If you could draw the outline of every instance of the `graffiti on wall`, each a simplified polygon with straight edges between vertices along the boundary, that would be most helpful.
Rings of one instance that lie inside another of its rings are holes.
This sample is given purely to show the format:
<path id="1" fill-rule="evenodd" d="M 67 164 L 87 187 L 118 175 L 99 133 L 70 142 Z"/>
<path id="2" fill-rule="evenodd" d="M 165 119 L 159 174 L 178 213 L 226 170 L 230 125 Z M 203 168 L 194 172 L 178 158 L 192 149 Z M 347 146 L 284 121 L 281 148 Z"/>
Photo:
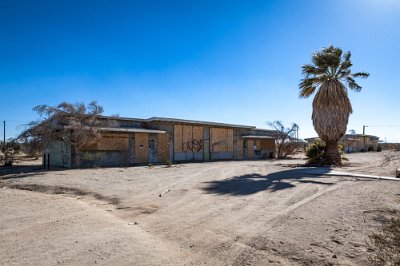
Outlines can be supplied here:
<path id="1" fill-rule="evenodd" d="M 156 141 L 153 139 L 152 138 L 149 142 L 149 152 L 150 154 L 155 156 L 156 154 L 157 156 L 157 148 Z"/>
<path id="2" fill-rule="evenodd" d="M 203 140 L 201 139 L 193 139 L 193 140 L 185 142 L 182 143 L 182 150 L 185 152 L 191 151 L 194 152 L 198 152 L 202 150 L 203 146 Z"/>

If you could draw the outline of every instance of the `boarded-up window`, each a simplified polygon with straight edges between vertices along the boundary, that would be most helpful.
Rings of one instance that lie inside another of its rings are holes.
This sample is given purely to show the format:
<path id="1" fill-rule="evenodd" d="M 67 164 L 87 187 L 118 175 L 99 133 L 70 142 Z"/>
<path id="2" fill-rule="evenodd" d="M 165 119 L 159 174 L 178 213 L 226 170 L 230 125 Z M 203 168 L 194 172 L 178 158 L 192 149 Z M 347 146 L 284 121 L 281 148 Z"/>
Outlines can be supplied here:
<path id="1" fill-rule="evenodd" d="M 275 140 L 273 139 L 262 139 L 260 145 L 261 150 L 270 150 L 274 151 L 275 149 Z"/>
<path id="2" fill-rule="evenodd" d="M 201 152 L 203 149 L 203 131 L 204 131 L 203 127 L 199 126 L 176 125 L 174 127 L 174 152 Z"/>
<path id="3" fill-rule="evenodd" d="M 210 130 L 211 146 L 211 151 L 214 152 L 233 152 L 233 131 L 232 129 L 224 128 L 211 128 Z"/>
<path id="4" fill-rule="evenodd" d="M 148 163 L 149 159 L 149 155 L 148 144 L 149 146 L 148 139 L 148 133 L 135 133 L 135 163 Z"/>
<path id="5" fill-rule="evenodd" d="M 167 162 L 165 161 L 169 160 L 169 134 L 165 133 L 167 134 L 158 134 L 158 161 L 161 162 Z"/>
<path id="6" fill-rule="evenodd" d="M 93 143 L 89 145 L 85 145 L 81 150 L 92 151 L 124 151 L 128 150 L 129 146 L 129 138 L 128 134 L 108 134 L 106 133 L 101 135 L 103 136 L 95 143 Z"/>

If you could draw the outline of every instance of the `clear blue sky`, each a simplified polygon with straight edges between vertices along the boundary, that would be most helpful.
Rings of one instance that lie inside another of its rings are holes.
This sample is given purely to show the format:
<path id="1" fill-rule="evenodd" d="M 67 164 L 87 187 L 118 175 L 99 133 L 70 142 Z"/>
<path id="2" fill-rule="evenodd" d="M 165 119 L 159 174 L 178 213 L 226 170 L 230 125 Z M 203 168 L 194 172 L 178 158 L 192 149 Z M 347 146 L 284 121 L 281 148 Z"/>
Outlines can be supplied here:
<path id="1" fill-rule="evenodd" d="M 161 1 L 149 0 L 135 1 L 33 0 L 29 1 L 1 0 L 0 8 L 0 120 L 6 120 L 9 135 L 14 136 L 24 128 L 20 125 L 39 118 L 31 109 L 38 104 L 55 105 L 63 101 L 76 102 L 96 100 L 104 106 L 106 115 L 117 114 L 121 116 L 143 118 L 159 116 L 243 124 L 267 128 L 266 121 L 280 120 L 289 125 L 292 121 L 299 124 L 301 138 L 316 136 L 311 119 L 311 99 L 298 99 L 298 84 L 301 77 L 301 66 L 309 62 L 313 52 L 331 44 L 352 52 L 353 71 L 368 71 L 371 75 L 369 79 L 358 81 L 364 89 L 359 93 L 350 93 L 354 111 L 347 128 L 362 133 L 362 125 L 369 125 L 365 133 L 378 135 L 383 140 L 400 142 L 399 100 L 400 42 L 400 0 L 320 0 L 206 1 Z"/>

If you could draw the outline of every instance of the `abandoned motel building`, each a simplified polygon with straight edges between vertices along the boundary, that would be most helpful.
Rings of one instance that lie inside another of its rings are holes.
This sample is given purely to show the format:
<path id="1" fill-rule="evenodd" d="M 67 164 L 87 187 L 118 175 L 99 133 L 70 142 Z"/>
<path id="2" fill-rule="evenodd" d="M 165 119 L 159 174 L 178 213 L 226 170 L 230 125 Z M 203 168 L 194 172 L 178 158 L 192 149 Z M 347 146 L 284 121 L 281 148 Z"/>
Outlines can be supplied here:
<path id="1" fill-rule="evenodd" d="M 343 149 L 344 152 L 348 153 L 368 151 L 375 151 L 377 150 L 380 143 L 379 140 L 379 136 L 360 134 L 346 134 L 339 140 L 338 144 L 342 145 Z M 311 138 L 305 138 L 304 140 L 309 144 L 310 144 L 321 138 L 315 137 Z"/>
<path id="2" fill-rule="evenodd" d="M 102 136 L 97 142 L 86 145 L 79 150 L 79 166 L 74 159 L 75 154 L 68 140 L 68 128 L 62 126 L 54 116 L 45 123 L 58 128 L 64 135 L 63 139 L 50 142 L 45 149 L 44 156 L 44 161 L 48 166 L 69 168 L 78 167 L 85 167 L 126 166 L 156 164 L 165 164 L 169 162 L 202 162 L 222 160 L 249 160 L 275 158 L 275 148 L 276 130 L 260 129 L 253 126 L 239 125 L 200 121 L 155 117 L 146 119 L 100 116 L 100 120 L 113 121 L 112 126 L 98 128 Z"/>

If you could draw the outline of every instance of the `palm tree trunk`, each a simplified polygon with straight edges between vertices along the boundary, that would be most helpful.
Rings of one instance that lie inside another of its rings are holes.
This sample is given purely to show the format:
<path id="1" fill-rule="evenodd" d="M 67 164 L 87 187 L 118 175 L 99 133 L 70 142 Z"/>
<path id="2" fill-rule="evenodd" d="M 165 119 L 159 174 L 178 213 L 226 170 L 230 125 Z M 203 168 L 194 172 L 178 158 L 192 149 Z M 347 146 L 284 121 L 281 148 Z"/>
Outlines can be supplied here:
<path id="1" fill-rule="evenodd" d="M 341 156 L 340 155 L 338 146 L 338 142 L 330 141 L 331 142 L 326 142 L 325 151 L 325 156 L 328 164 L 331 165 L 336 165 L 341 166 L 342 164 Z"/>

